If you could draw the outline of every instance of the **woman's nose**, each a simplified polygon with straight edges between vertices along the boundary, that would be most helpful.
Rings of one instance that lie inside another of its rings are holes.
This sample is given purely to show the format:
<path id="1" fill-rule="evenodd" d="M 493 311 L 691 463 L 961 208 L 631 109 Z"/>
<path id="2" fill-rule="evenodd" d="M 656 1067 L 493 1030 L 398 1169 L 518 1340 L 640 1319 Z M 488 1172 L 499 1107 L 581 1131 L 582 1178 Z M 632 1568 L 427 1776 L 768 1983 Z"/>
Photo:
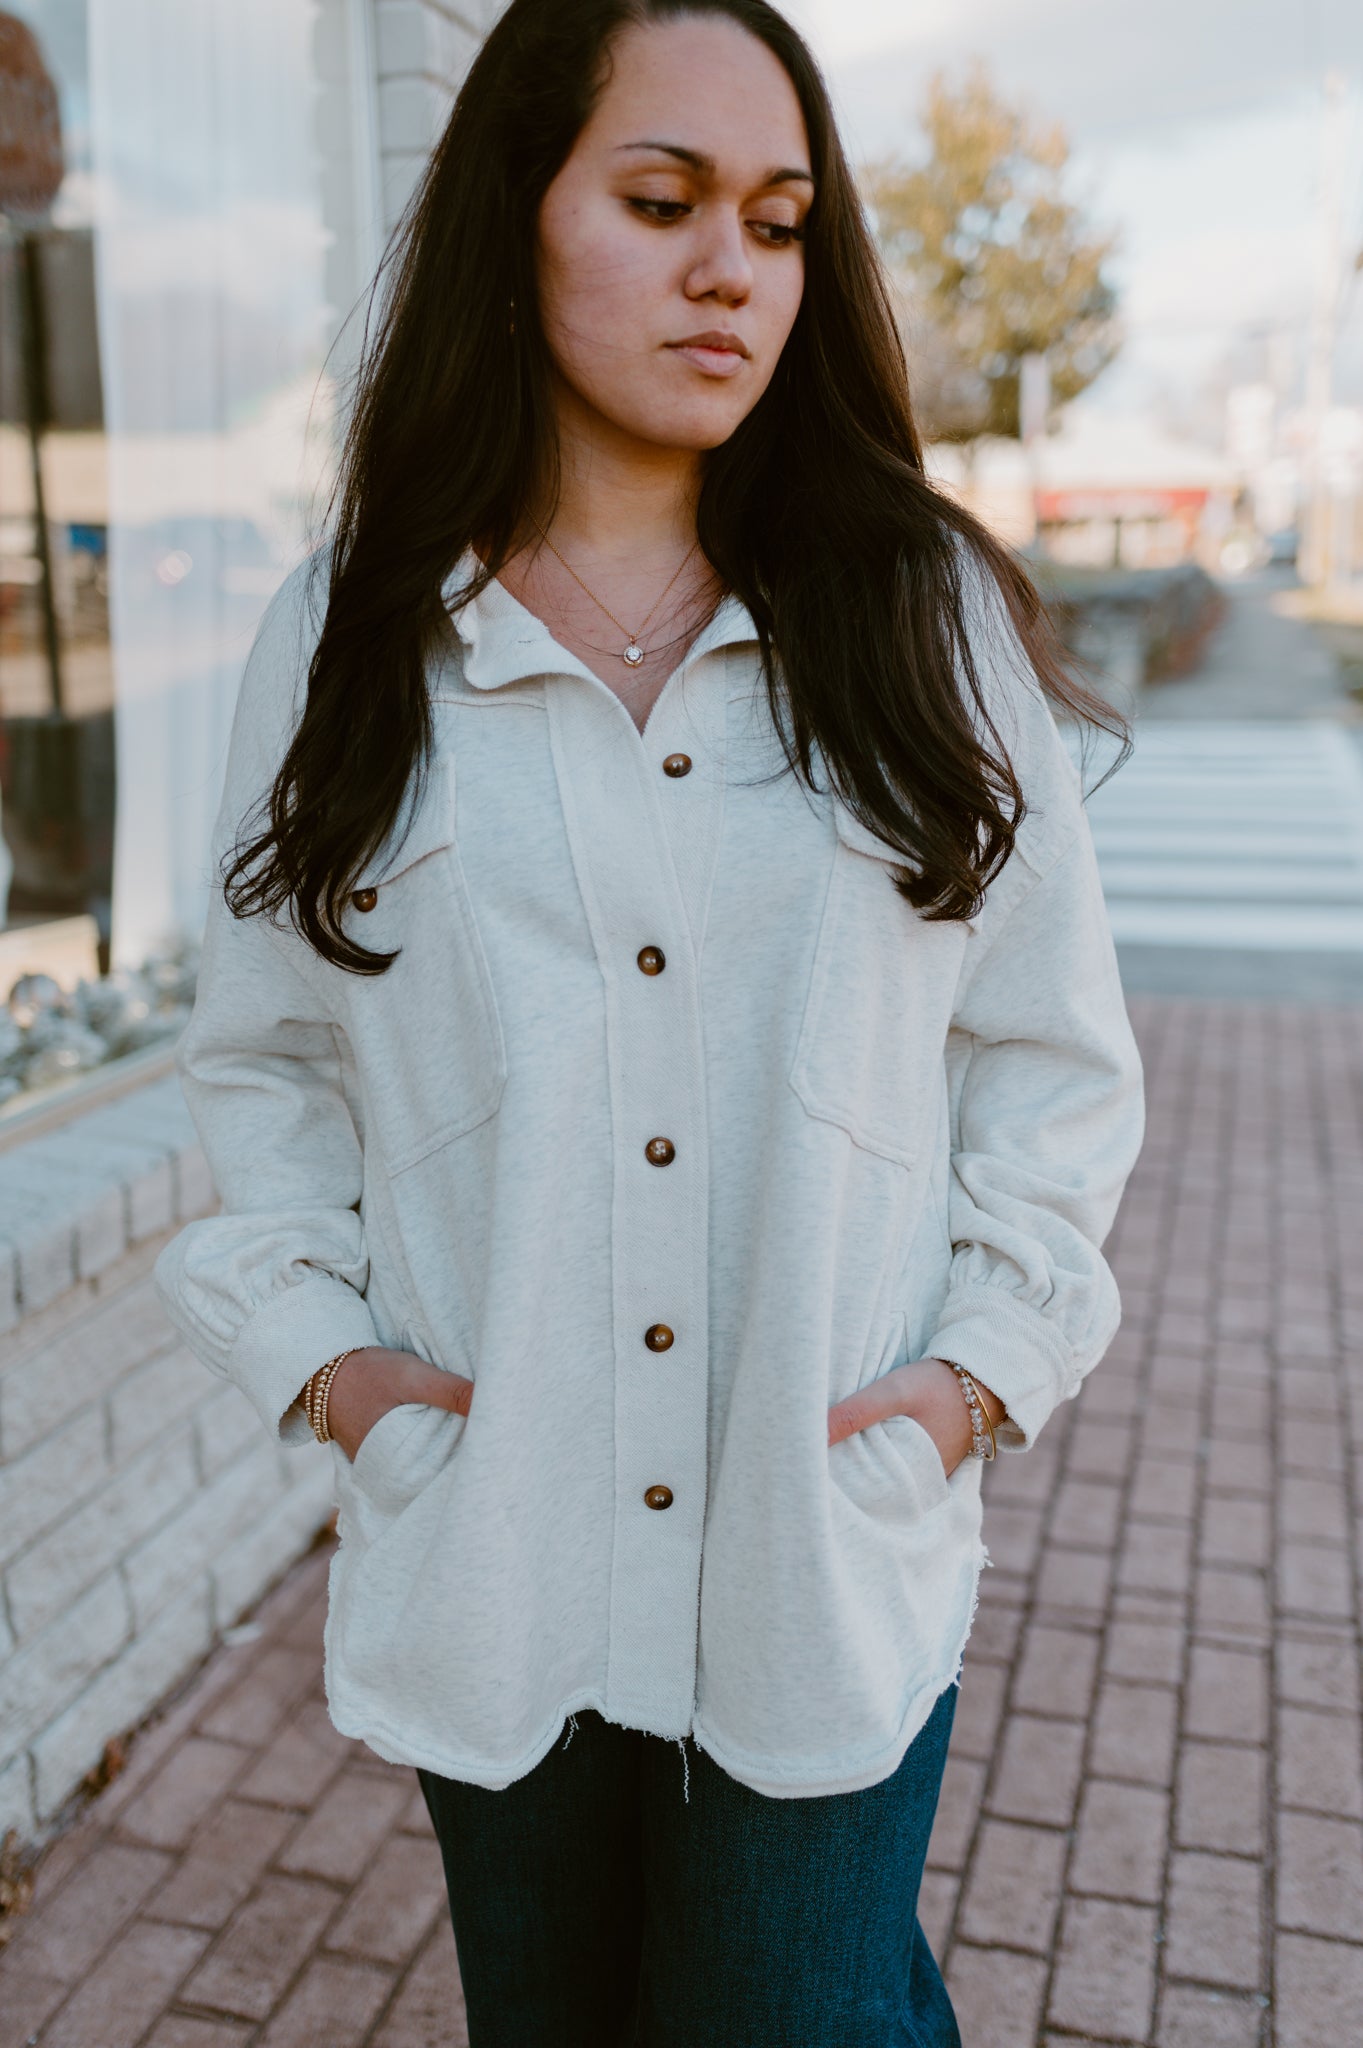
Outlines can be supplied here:
<path id="1" fill-rule="evenodd" d="M 752 289 L 752 266 L 742 224 L 736 217 L 716 215 L 707 227 L 702 247 L 691 267 L 686 284 L 687 295 L 696 299 L 714 295 L 729 304 L 742 303 Z"/>

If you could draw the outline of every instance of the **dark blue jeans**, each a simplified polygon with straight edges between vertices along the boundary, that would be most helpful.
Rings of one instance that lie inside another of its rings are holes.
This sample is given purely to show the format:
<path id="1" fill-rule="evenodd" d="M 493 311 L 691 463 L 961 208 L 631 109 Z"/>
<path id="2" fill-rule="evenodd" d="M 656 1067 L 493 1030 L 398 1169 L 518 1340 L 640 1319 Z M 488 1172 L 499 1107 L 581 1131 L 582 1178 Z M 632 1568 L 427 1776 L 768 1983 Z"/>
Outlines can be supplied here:
<path id="1" fill-rule="evenodd" d="M 855 1794 L 773 1799 L 742 1786 L 688 1742 L 689 1798 L 685 1798 L 679 1745 L 613 1725 L 591 1712 L 525 1778 L 497 1793 L 420 1772 L 444 1862 L 473 2048 L 961 2048 L 950 2000 L 915 1914 L 957 1696 L 951 1687 L 891 1778 Z"/>

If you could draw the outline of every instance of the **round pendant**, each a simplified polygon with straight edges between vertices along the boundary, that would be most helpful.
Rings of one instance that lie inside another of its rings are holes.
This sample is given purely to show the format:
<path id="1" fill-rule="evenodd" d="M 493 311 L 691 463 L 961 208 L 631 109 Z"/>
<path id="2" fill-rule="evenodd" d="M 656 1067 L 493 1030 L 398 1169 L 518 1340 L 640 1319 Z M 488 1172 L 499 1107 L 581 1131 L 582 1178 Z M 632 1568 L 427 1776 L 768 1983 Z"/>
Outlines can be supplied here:
<path id="1" fill-rule="evenodd" d="M 623 651 L 623 660 L 632 667 L 640 665 L 645 659 L 645 652 L 636 642 L 631 642 Z"/>

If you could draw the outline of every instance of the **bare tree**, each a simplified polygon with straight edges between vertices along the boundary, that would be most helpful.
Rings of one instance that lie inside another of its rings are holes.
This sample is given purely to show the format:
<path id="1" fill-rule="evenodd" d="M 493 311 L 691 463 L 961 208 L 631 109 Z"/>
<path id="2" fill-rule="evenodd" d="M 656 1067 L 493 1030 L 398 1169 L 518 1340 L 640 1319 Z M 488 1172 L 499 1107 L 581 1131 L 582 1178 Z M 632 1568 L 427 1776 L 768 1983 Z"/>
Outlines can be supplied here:
<path id="1" fill-rule="evenodd" d="M 998 94 L 981 66 L 957 89 L 937 75 L 922 113 L 928 155 L 916 164 L 886 159 L 870 167 L 865 181 L 880 243 L 897 286 L 917 408 L 929 438 L 969 443 L 983 435 L 1019 436 L 1020 361 L 1029 353 L 1047 356 L 1053 405 L 1061 406 L 1091 385 L 1117 352 L 1116 294 L 1103 269 L 1115 246 L 1115 236 L 1096 229 L 1065 190 L 1070 147 L 1061 128 L 1040 126 Z"/>

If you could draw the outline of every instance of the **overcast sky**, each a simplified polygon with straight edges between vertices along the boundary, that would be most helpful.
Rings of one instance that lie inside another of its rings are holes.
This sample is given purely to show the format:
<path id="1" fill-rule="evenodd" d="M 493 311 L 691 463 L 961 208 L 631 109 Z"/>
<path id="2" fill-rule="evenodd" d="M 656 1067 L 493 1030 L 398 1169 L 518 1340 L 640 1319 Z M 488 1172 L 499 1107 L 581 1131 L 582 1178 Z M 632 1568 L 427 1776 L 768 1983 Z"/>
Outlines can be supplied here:
<path id="1" fill-rule="evenodd" d="M 1293 329 L 1299 352 L 1313 296 L 1323 76 L 1333 65 L 1347 83 L 1346 231 L 1353 251 L 1363 245 L 1363 4 L 1358 0 L 1101 0 L 788 0 L 788 10 L 811 35 L 829 71 L 850 145 L 860 157 L 912 146 L 913 114 L 935 69 L 960 74 L 973 57 L 984 57 L 1000 87 L 1065 124 L 1076 148 L 1075 180 L 1099 218 L 1121 228 L 1123 247 L 1118 269 L 1129 346 L 1093 397 L 1110 409 L 1137 410 L 1164 390 L 1208 381 L 1242 335 L 1275 327 Z M 1336 368 L 1341 395 L 1363 401 L 1363 285 L 1353 285 Z"/>
<path id="2" fill-rule="evenodd" d="M 916 112 L 935 69 L 961 74 L 974 57 L 983 57 L 1001 88 L 1066 126 L 1076 147 L 1075 182 L 1098 218 L 1122 231 L 1116 271 L 1128 344 L 1091 399 L 1109 410 L 1141 411 L 1170 393 L 1188 395 L 1212 382 L 1229 356 L 1252 362 L 1239 340 L 1277 328 L 1289 338 L 1278 359 L 1300 363 L 1313 295 L 1323 80 L 1328 67 L 1340 69 L 1347 83 L 1346 235 L 1351 253 L 1363 246 L 1363 0 L 967 0 L 784 0 L 787 10 L 809 32 L 828 68 L 850 147 L 859 158 L 912 148 Z M 1338 395 L 1363 404 L 1363 276 L 1351 287 L 1336 368 Z M 65 0 L 6 0 L 51 38 L 76 35 L 83 10 Z M 54 51 L 65 73 L 82 70 L 75 49 Z"/>

